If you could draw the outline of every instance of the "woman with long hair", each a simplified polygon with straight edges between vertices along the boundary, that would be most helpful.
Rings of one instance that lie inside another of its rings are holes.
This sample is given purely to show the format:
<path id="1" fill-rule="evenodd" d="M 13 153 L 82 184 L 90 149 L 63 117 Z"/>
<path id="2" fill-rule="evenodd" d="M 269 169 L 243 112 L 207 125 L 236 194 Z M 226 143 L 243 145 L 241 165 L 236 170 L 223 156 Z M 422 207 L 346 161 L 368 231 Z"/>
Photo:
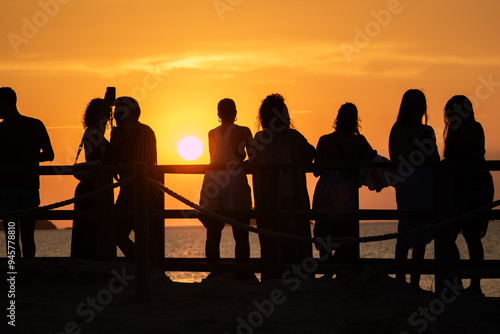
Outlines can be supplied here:
<path id="1" fill-rule="evenodd" d="M 443 202 L 442 208 L 445 212 L 445 217 L 453 217 L 492 202 L 494 194 L 494 189 L 492 177 L 485 163 L 485 136 L 481 124 L 475 120 L 473 108 L 469 99 L 462 95 L 455 95 L 447 102 L 444 109 L 444 154 L 441 189 Z M 462 232 L 468 248 L 470 261 L 479 266 L 484 259 L 484 251 L 481 239 L 486 234 L 488 223 L 488 215 L 484 214 L 461 222 L 444 231 L 446 235 L 445 240 L 449 241 L 445 246 L 450 257 L 447 262 L 454 264 L 459 260 L 460 256 L 458 249 L 455 243 L 458 234 Z M 468 289 L 479 295 L 483 295 L 480 284 L 480 277 L 473 277 Z"/>
<path id="2" fill-rule="evenodd" d="M 359 133 L 360 128 L 357 107 L 351 103 L 345 103 L 340 108 L 333 125 L 334 132 L 320 137 L 316 148 L 314 176 L 319 177 L 313 197 L 313 210 L 356 210 L 358 206 L 357 190 L 358 186 L 358 170 L 344 170 L 325 168 L 324 164 L 344 163 L 366 161 L 370 161 L 377 153 L 370 145 L 364 136 Z M 329 219 L 317 219 L 315 223 L 314 232 L 315 237 L 325 238 L 332 237 L 355 237 L 357 230 L 356 220 L 350 219 L 335 220 Z M 326 256 L 336 263 L 350 262 L 356 260 L 356 251 L 352 244 L 342 244 L 335 251 L 333 256 L 320 246 L 319 250 L 321 257 Z"/>
<path id="3" fill-rule="evenodd" d="M 260 168 L 255 171 L 253 179 L 255 204 L 256 209 L 263 213 L 257 219 L 257 224 L 259 228 L 307 237 L 311 237 L 310 220 L 298 217 L 284 217 L 277 213 L 282 210 L 310 210 L 310 205 L 306 182 L 305 170 L 301 168 Z M 249 156 L 252 162 L 260 164 L 303 164 L 312 162 L 315 150 L 301 133 L 292 128 L 289 112 L 283 97 L 279 94 L 273 94 L 266 97 L 259 108 L 258 123 L 262 130 L 257 132 L 250 149 Z M 312 244 L 287 241 L 282 241 L 259 235 L 261 247 L 261 257 L 264 266 L 263 279 L 274 278 L 281 278 L 279 264 L 299 264 L 306 258 L 312 256 Z"/>
<path id="4" fill-rule="evenodd" d="M 400 211 L 429 211 L 433 209 L 434 197 L 434 181 L 432 168 L 422 167 L 429 162 L 438 162 L 439 158 L 434 131 L 427 123 L 428 119 L 426 99 L 424 93 L 417 89 L 410 89 L 403 95 L 397 119 L 391 130 L 389 141 L 389 151 L 391 160 L 397 164 L 396 183 L 395 182 L 397 207 Z M 409 236 L 398 237 L 396 246 L 395 255 L 396 260 L 406 260 L 410 249 L 412 249 L 412 262 L 419 263 L 424 259 L 426 246 L 433 238 L 433 233 L 427 232 Z M 417 229 L 431 224 L 432 220 L 428 218 L 418 219 L 399 218 L 398 232 L 402 232 Z M 419 289 L 420 274 L 412 274 L 410 282 L 415 289 Z M 402 281 L 406 281 L 405 275 L 399 274 L 395 277 Z"/>
<path id="5" fill-rule="evenodd" d="M 76 160 L 78 160 L 78 156 L 83 148 L 86 164 L 91 165 L 97 165 L 102 164 L 103 158 L 109 143 L 105 137 L 105 133 L 109 123 L 111 114 L 111 108 L 108 99 L 97 98 L 90 101 L 86 108 L 83 118 L 83 123 L 84 133 L 78 151 Z M 75 258 L 90 259 L 94 260 L 98 258 L 97 249 L 97 219 L 84 219 L 78 218 L 73 221 L 71 252 L 71 257 Z M 101 185 L 93 173 L 86 172 L 74 174 L 80 181 L 75 190 L 75 197 L 83 195 L 96 189 Z M 75 212 L 82 210 L 91 210 L 96 208 L 96 200 L 94 198 L 83 201 L 75 202 L 74 208 Z"/>

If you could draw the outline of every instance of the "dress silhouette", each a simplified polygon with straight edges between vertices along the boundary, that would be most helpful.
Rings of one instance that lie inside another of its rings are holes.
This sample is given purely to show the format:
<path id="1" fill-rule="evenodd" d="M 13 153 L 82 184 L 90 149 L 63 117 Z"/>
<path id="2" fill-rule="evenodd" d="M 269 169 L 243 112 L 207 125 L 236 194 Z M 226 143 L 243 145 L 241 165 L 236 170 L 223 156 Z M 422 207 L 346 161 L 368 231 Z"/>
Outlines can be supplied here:
<path id="1" fill-rule="evenodd" d="M 39 189 L 39 177 L 38 170 L 39 162 L 50 161 L 54 160 L 54 154 L 48 134 L 44 125 L 40 120 L 21 115 L 17 108 L 17 95 L 11 87 L 1 87 L 0 92 L 0 119 L 4 119 L 0 124 L 0 167 L 8 169 L 8 172 L 0 172 L 0 211 L 21 210 L 40 206 Z M 9 223 L 13 221 L 15 230 L 15 257 L 21 257 L 21 249 L 19 243 L 20 237 L 22 245 L 22 256 L 26 258 L 34 258 L 36 251 L 34 236 L 36 220 L 31 218 L 17 218 L 13 217 L 8 220 L 4 220 L 5 234 L 8 238 Z M 10 242 L 6 242 L 7 248 Z"/>
<path id="2" fill-rule="evenodd" d="M 441 166 L 438 191 L 439 207 L 442 213 L 441 218 L 451 218 L 482 206 L 493 201 L 494 187 L 491 175 L 485 164 L 485 136 L 481 124 L 475 120 L 473 108 L 469 99 L 461 94 L 450 98 L 445 107 L 445 125 L 444 136 L 445 140 L 444 159 Z M 458 235 L 461 231 L 467 244 L 470 260 L 479 267 L 484 259 L 484 251 L 481 238 L 485 236 L 488 225 L 488 217 L 486 213 L 451 226 L 440 233 L 439 244 L 439 254 L 445 256 L 444 262 L 448 265 L 454 266 L 461 256 L 455 243 Z M 468 289 L 477 294 L 483 295 L 480 284 L 480 278 L 473 277 Z"/>
<path id="3" fill-rule="evenodd" d="M 211 210 L 250 210 L 252 205 L 251 192 L 245 171 L 240 167 L 246 156 L 245 149 L 253 137 L 249 128 L 234 124 L 237 111 L 234 101 L 230 99 L 223 99 L 218 104 L 218 115 L 222 124 L 210 131 L 208 136 L 209 140 L 210 164 L 225 166 L 220 170 L 210 170 L 205 173 L 200 198 L 200 205 Z M 207 262 L 220 262 L 220 243 L 222 230 L 225 224 L 205 216 L 199 219 L 207 229 L 206 250 Z M 249 236 L 248 231 L 234 226 L 232 230 L 235 243 L 235 259 L 239 262 L 248 262 L 250 255 Z M 235 219 L 249 226 L 251 219 Z"/>
<path id="4" fill-rule="evenodd" d="M 359 133 L 358 114 L 356 106 L 351 103 L 345 103 L 339 110 L 334 125 L 335 132 L 320 137 L 316 150 L 314 175 L 319 178 L 313 197 L 313 210 L 358 210 L 357 190 L 358 186 L 358 170 L 341 170 L 322 167 L 322 164 L 349 162 L 369 161 L 378 154 L 370 145 L 364 136 Z M 355 237 L 357 233 L 356 219 L 335 220 L 322 218 L 315 221 L 314 236 L 325 239 L 329 237 Z M 337 263 L 353 262 L 358 256 L 353 244 L 342 244 L 334 253 L 332 260 Z M 326 250 L 319 247 L 320 255 L 332 256 L 331 251 L 328 255 Z"/>
<path id="5" fill-rule="evenodd" d="M 278 212 L 282 210 L 310 210 L 310 205 L 306 182 L 305 170 L 298 168 L 288 168 L 272 167 L 273 164 L 304 164 L 312 162 L 315 150 L 301 133 L 291 127 L 290 119 L 287 107 L 282 96 L 278 94 L 273 94 L 264 99 L 259 110 L 258 120 L 263 129 L 255 134 L 249 155 L 252 162 L 265 165 L 270 165 L 270 168 L 263 168 L 255 170 L 253 179 L 255 207 L 262 215 L 257 219 L 257 227 L 264 229 L 307 237 L 311 236 L 310 220 L 306 218 L 294 217 L 285 217 Z M 312 256 L 312 244 L 281 240 L 259 235 L 261 247 L 261 257 L 264 267 L 261 279 L 276 278 L 281 278 L 280 264 L 295 264 L 300 263 L 306 258 Z"/>
<path id="6" fill-rule="evenodd" d="M 104 136 L 109 121 L 111 116 L 111 108 L 109 103 L 109 99 L 93 99 L 88 105 L 85 111 L 83 124 L 85 129 L 77 155 L 84 149 L 85 161 L 87 165 L 98 165 L 102 164 L 109 142 Z M 71 257 L 94 260 L 98 259 L 97 247 L 98 243 L 98 231 L 96 219 L 86 219 L 78 218 L 73 221 L 71 249 Z M 83 195 L 103 186 L 95 174 L 91 172 L 83 173 L 77 173 L 74 176 L 81 179 L 75 190 L 75 197 Z M 74 210 L 77 212 L 83 210 L 91 210 L 96 208 L 96 198 L 92 198 L 84 201 L 79 201 L 74 204 Z"/>
<path id="7" fill-rule="evenodd" d="M 397 119 L 391 130 L 389 141 L 390 160 L 397 164 L 397 174 L 395 186 L 397 206 L 398 210 L 407 211 L 425 211 L 434 209 L 434 180 L 432 168 L 421 168 L 425 163 L 439 160 L 434 131 L 427 123 L 427 107 L 424 93 L 416 89 L 410 89 L 403 96 Z M 433 233 L 427 232 L 410 236 L 398 237 L 396 246 L 395 259 L 400 260 L 407 259 L 409 250 L 412 249 L 412 259 L 416 264 L 424 259 L 426 244 L 430 242 L 434 237 Z M 433 223 L 431 219 L 406 219 L 399 219 L 398 232 L 402 232 L 417 229 Z M 420 274 L 412 274 L 411 283 L 415 289 L 419 289 Z M 395 275 L 398 280 L 405 281 L 405 275 Z"/>

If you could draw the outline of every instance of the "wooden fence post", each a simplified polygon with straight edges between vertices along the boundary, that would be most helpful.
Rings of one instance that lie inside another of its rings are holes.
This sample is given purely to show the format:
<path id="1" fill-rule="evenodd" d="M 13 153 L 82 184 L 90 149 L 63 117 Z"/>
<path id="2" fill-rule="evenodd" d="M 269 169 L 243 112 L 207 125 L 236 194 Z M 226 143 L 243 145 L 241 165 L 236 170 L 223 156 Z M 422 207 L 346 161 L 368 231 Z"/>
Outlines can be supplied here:
<path id="1" fill-rule="evenodd" d="M 360 258 L 360 242 L 358 242 L 354 245 L 353 256 L 356 262 L 359 262 Z M 356 217 L 355 226 L 355 233 L 354 237 L 359 238 L 360 236 L 360 230 L 359 217 Z M 355 208 L 359 213 L 359 188 L 356 188 L 356 204 Z"/>
<path id="2" fill-rule="evenodd" d="M 136 298 L 139 300 L 145 301 L 149 300 L 149 279 L 148 275 L 149 267 L 149 247 L 148 243 L 149 235 L 148 227 L 149 223 L 148 216 L 148 186 L 146 178 L 147 178 L 147 165 L 144 163 L 134 163 L 133 168 L 133 188 L 134 192 L 133 196 L 134 202 L 133 206 L 134 218 L 136 253 Z"/>

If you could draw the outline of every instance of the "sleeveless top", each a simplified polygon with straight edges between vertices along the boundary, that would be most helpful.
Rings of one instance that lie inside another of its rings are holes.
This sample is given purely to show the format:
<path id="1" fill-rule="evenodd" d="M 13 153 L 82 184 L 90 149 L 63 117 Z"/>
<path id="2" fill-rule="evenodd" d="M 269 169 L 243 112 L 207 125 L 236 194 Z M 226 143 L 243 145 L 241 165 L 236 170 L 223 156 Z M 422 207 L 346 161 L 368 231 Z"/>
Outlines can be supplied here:
<path id="1" fill-rule="evenodd" d="M 235 124 L 230 124 L 223 136 L 221 130 L 221 126 L 214 129 L 215 142 L 214 145 L 214 150 L 211 154 L 210 158 L 211 160 L 210 164 L 225 164 L 231 161 L 235 161 L 242 162 L 244 158 L 240 156 L 234 151 L 230 141 L 230 137 L 233 130 L 236 126 Z"/>

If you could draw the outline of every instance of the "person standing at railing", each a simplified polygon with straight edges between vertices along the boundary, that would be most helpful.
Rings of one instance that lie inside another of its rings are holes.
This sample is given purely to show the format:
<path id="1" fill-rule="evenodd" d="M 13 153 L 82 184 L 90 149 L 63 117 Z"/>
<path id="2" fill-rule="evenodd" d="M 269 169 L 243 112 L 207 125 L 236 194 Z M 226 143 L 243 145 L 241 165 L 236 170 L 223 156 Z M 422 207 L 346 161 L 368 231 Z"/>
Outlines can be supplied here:
<path id="1" fill-rule="evenodd" d="M 155 132 L 147 125 L 138 121 L 141 114 L 141 109 L 137 101 L 131 97 L 123 96 L 115 100 L 114 118 L 117 126 L 112 130 L 111 135 L 110 143 L 104 160 L 106 164 L 116 164 L 131 165 L 137 162 L 143 162 L 150 166 L 157 164 L 157 150 Z M 117 245 L 128 259 L 135 259 L 136 251 L 134 242 L 130 239 L 130 235 L 134 228 L 134 221 L 132 218 L 116 219 L 116 239 Z M 121 187 L 115 205 L 117 211 L 133 210 L 133 184 L 129 183 Z M 159 247 L 164 247 L 164 244 L 160 245 L 154 234 L 157 226 L 152 226 L 155 221 L 150 215 L 149 222 L 144 222 L 149 224 L 149 236 L 150 258 L 154 260 L 159 258 Z M 160 203 L 161 198 L 159 190 L 149 186 L 148 201 L 151 210 L 157 208 L 163 203 Z M 118 180 L 123 180 L 133 176 L 131 171 L 124 171 L 115 176 Z M 156 180 L 161 180 L 160 175 L 154 175 L 150 170 L 147 175 Z"/>
<path id="2" fill-rule="evenodd" d="M 200 198 L 200 205 L 211 210 L 250 210 L 252 206 L 251 193 L 246 174 L 241 166 L 246 156 L 246 149 L 252 138 L 252 134 L 249 128 L 235 124 L 237 112 L 235 102 L 230 99 L 224 98 L 217 104 L 218 115 L 221 125 L 209 131 L 208 135 L 210 159 L 210 165 L 223 165 L 226 169 L 218 170 L 210 170 L 205 173 Z M 209 217 L 203 216 L 199 218 L 207 230 L 207 235 L 205 251 L 208 262 L 220 262 L 220 248 L 221 234 L 225 224 Z M 237 262 L 248 262 L 250 257 L 249 232 L 233 226 L 232 230 L 235 243 L 235 258 Z M 250 225 L 250 219 L 236 219 L 245 224 Z M 209 277 L 218 273 L 212 272 Z"/>
<path id="3" fill-rule="evenodd" d="M 0 124 L 0 167 L 15 169 L 0 173 L 0 211 L 20 210 L 37 207 L 40 203 L 39 190 L 39 179 L 38 168 L 40 162 L 51 161 L 55 158 L 48 133 L 43 123 L 39 120 L 21 115 L 17 108 L 17 95 L 11 87 L 1 87 L 0 92 L 0 119 L 4 120 Z M 27 258 L 34 258 L 36 251 L 34 236 L 36 222 L 35 218 L 24 218 L 20 219 L 11 219 L 3 221 L 7 238 L 8 222 L 15 222 L 15 239 L 16 257 L 21 257 L 21 250 L 19 244 L 19 232 L 22 244 L 22 257 Z"/>
<path id="4" fill-rule="evenodd" d="M 420 168 L 425 162 L 440 161 L 434 131 L 427 123 L 427 107 L 425 95 L 422 91 L 415 89 L 410 89 L 403 95 L 397 119 L 391 130 L 389 141 L 389 150 L 391 161 L 397 164 L 397 175 L 395 184 L 397 207 L 399 211 L 429 211 L 433 209 L 434 203 L 434 180 L 432 168 Z M 414 263 L 420 263 L 424 259 L 426 246 L 434 237 L 431 231 L 411 236 L 401 237 L 397 239 L 395 255 L 396 260 L 407 260 L 409 250 L 412 249 L 412 259 Z M 413 219 L 403 218 L 399 219 L 398 232 L 402 232 L 420 228 L 431 224 L 433 219 Z M 415 289 L 419 289 L 420 274 L 412 274 L 410 282 Z M 406 282 L 405 274 L 397 274 L 396 279 Z"/>
<path id="5" fill-rule="evenodd" d="M 377 151 L 373 150 L 364 136 L 359 133 L 359 124 L 358 111 L 355 105 L 351 103 L 345 103 L 340 107 L 333 126 L 335 131 L 320 138 L 316 150 L 314 176 L 320 177 L 316 186 L 313 199 L 313 210 L 358 210 L 358 170 L 343 170 L 324 168 L 321 164 L 346 163 L 353 163 L 363 161 L 369 161 L 377 155 Z M 336 219 L 323 218 L 315 220 L 314 236 L 318 238 L 339 237 L 355 237 L 357 229 L 356 219 Z M 347 263 L 355 261 L 357 257 L 354 244 L 342 244 L 335 250 L 334 254 L 325 254 L 326 250 L 321 247 L 319 249 L 322 258 L 326 255 L 333 263 Z M 327 276 L 331 276 L 330 272 Z"/>
<path id="6" fill-rule="evenodd" d="M 289 168 L 264 168 L 255 169 L 253 178 L 255 207 L 262 215 L 258 217 L 257 224 L 259 228 L 306 237 L 311 237 L 310 219 L 299 217 L 283 217 L 277 213 L 282 210 L 310 210 L 310 205 L 306 182 L 305 170 Z M 259 164 L 304 164 L 311 163 L 314 157 L 315 149 L 300 132 L 292 128 L 289 113 L 283 97 L 277 93 L 268 96 L 263 100 L 259 110 L 258 121 L 263 130 L 256 133 L 249 152 L 250 161 Z M 306 258 L 312 256 L 312 244 L 280 240 L 260 235 L 261 257 L 264 267 L 261 279 L 281 278 L 280 264 L 300 264 Z"/>
<path id="7" fill-rule="evenodd" d="M 461 94 L 451 98 L 446 104 L 444 111 L 444 158 L 441 169 L 439 188 L 440 208 L 446 218 L 454 217 L 492 202 L 494 195 L 494 187 L 492 177 L 485 163 L 485 136 L 481 124 L 475 120 L 473 108 L 469 99 Z M 438 249 L 444 253 L 446 263 L 456 264 L 461 257 L 455 242 L 458 235 L 461 231 L 467 244 L 470 259 L 473 264 L 479 266 L 484 259 L 484 251 L 481 239 L 485 236 L 488 225 L 488 217 L 487 213 L 451 226 L 440 233 L 445 249 Z M 472 277 L 468 290 L 483 296 L 479 277 Z"/>
<path id="8" fill-rule="evenodd" d="M 111 103 L 114 97 L 107 94 L 104 99 L 98 98 L 91 100 L 84 113 L 83 120 L 83 126 L 85 130 L 77 153 L 76 162 L 83 148 L 85 160 L 84 165 L 101 165 L 103 161 L 105 153 L 109 143 L 105 137 L 105 133 L 109 123 L 111 115 Z M 78 218 L 73 221 L 71 248 L 71 257 L 78 258 L 96 260 L 98 257 L 97 250 L 98 240 L 97 236 L 98 232 L 96 219 L 86 219 Z M 91 172 L 81 172 L 75 171 L 75 177 L 80 180 L 75 190 L 75 197 L 89 193 L 103 185 L 99 181 L 95 173 Z M 74 207 L 75 212 L 82 210 L 91 210 L 96 208 L 96 198 L 92 198 L 87 200 L 75 202 Z"/>

